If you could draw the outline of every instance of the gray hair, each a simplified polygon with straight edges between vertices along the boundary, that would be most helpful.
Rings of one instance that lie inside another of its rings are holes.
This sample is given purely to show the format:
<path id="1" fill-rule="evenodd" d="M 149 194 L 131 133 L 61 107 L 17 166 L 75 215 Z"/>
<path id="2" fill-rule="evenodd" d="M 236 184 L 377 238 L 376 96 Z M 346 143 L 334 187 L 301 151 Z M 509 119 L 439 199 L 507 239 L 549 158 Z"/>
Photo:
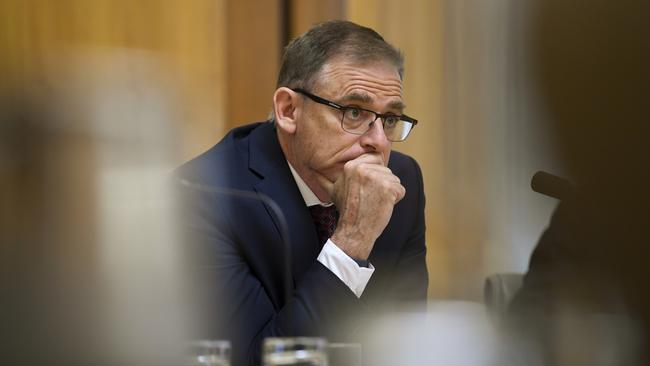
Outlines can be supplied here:
<path id="1" fill-rule="evenodd" d="M 326 62 L 336 57 L 341 56 L 350 61 L 362 63 L 377 61 L 387 61 L 395 65 L 401 79 L 403 76 L 404 70 L 402 53 L 384 40 L 382 36 L 373 30 L 348 21 L 335 20 L 318 24 L 290 42 L 285 48 L 277 83 L 277 87 L 283 87 L 312 89 L 317 80 L 317 75 Z"/>

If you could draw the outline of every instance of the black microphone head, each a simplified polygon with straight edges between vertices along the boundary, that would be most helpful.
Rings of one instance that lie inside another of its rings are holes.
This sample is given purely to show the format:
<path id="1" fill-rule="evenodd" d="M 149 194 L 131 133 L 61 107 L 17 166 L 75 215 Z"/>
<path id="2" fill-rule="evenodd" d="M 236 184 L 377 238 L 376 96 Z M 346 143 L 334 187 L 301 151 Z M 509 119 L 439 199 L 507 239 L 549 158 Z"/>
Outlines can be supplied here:
<path id="1" fill-rule="evenodd" d="M 544 171 L 539 171 L 531 178 L 531 188 L 536 192 L 561 200 L 565 199 L 572 191 L 574 189 L 572 183 L 568 180 Z"/>

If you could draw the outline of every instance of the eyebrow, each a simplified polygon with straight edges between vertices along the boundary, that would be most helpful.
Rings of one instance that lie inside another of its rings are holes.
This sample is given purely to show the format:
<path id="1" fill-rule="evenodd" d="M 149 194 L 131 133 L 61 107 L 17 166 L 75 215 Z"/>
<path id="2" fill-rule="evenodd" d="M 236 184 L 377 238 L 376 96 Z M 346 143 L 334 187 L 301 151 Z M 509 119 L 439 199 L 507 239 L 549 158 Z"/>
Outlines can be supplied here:
<path id="1" fill-rule="evenodd" d="M 342 98 L 338 103 L 339 104 L 345 105 L 345 103 L 354 102 L 358 102 L 366 104 L 372 104 L 373 100 L 374 99 L 365 93 L 352 92 Z M 391 109 L 402 111 L 406 108 L 406 105 L 401 101 L 394 100 L 388 103 L 388 107 Z"/>

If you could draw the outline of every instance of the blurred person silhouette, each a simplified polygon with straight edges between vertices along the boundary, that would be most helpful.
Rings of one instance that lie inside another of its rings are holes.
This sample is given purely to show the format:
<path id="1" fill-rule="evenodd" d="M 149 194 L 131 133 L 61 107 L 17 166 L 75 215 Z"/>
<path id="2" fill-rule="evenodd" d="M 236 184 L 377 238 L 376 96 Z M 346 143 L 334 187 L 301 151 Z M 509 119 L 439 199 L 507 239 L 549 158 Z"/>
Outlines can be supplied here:
<path id="1" fill-rule="evenodd" d="M 174 104 L 162 81 L 159 62 L 152 55 L 132 50 L 83 48 L 62 52 L 41 74 L 28 74 L 19 87 L 4 90 L 0 100 L 0 296 L 0 365 L 177 365 L 181 363 L 183 343 L 189 333 L 190 322 L 185 301 L 190 297 L 183 288 L 182 256 L 176 249 L 174 222 L 167 188 L 175 157 Z"/>
<path id="2" fill-rule="evenodd" d="M 213 317 L 206 320 L 206 336 L 232 340 L 234 365 L 259 365 L 261 344 L 265 337 L 322 336 L 332 341 L 354 341 L 376 314 L 401 308 L 410 302 L 425 303 L 428 283 L 426 262 L 423 183 L 420 168 L 411 157 L 391 150 L 392 143 L 405 140 L 417 121 L 403 113 L 405 106 L 402 95 L 403 55 L 373 30 L 347 21 L 330 21 L 315 26 L 286 46 L 273 99 L 273 117 L 268 121 L 235 128 L 211 149 L 179 168 L 178 175 L 186 190 L 194 194 L 185 220 L 193 235 L 194 243 L 204 250 L 200 267 L 204 269 L 203 295 L 212 302 Z M 281 221 L 269 201 L 241 199 L 241 191 L 265 197 L 276 203 L 288 226 L 288 248 L 284 248 Z"/>
<path id="3" fill-rule="evenodd" d="M 650 2 L 643 0 L 629 0 L 614 2 L 606 0 L 545 0 L 536 2 L 536 16 L 533 26 L 535 54 L 541 94 L 569 178 L 577 187 L 564 197 L 533 252 L 523 286 L 510 307 L 510 314 L 516 327 L 532 334 L 541 347 L 548 364 L 642 365 L 649 362 L 650 279 L 650 210 L 650 152 L 648 115 L 650 34 Z"/>

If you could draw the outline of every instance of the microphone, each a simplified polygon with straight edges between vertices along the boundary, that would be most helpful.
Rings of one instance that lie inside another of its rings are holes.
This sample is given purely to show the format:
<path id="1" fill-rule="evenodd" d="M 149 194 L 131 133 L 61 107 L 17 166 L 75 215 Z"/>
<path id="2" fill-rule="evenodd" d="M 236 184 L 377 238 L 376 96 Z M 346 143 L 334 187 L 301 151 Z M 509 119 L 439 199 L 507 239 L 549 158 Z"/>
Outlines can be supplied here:
<path id="1" fill-rule="evenodd" d="M 531 179 L 531 187 L 533 191 L 562 201 L 575 191 L 575 186 L 567 179 L 542 171 L 537 171 Z"/>
<path id="2" fill-rule="evenodd" d="M 283 256 L 286 262 L 284 268 L 284 282 L 283 280 L 285 306 L 288 315 L 289 333 L 291 333 L 292 325 L 291 304 L 293 289 L 293 280 L 291 257 L 291 247 L 289 241 L 289 232 L 287 222 L 285 217 L 277 203 L 264 194 L 249 191 L 206 185 L 189 181 L 185 179 L 180 179 L 180 184 L 185 188 L 207 193 L 240 199 L 246 199 L 256 201 L 261 201 L 265 206 L 269 208 L 277 220 L 279 228 L 283 250 Z"/>

